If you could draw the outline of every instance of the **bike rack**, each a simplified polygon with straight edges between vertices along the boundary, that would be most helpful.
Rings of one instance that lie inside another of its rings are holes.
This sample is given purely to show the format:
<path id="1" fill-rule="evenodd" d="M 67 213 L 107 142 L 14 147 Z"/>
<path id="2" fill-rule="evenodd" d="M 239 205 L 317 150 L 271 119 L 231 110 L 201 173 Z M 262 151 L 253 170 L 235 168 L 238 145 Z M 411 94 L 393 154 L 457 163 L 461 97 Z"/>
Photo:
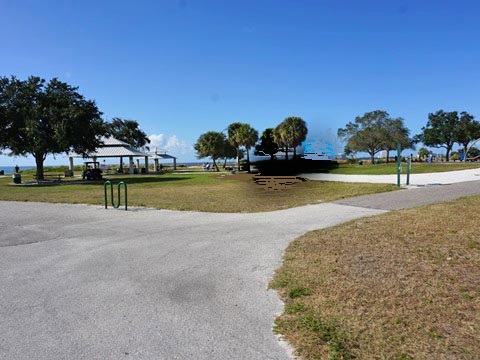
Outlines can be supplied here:
<path id="1" fill-rule="evenodd" d="M 121 190 L 120 189 L 123 184 L 124 189 L 125 209 L 126 211 L 127 209 L 128 204 L 127 197 L 127 185 L 124 181 L 120 181 L 117 185 L 117 189 L 118 201 L 116 205 L 115 202 L 114 197 L 113 184 L 109 181 L 107 180 L 104 184 L 104 201 L 105 209 L 109 208 L 108 207 L 107 190 L 107 186 L 110 185 L 111 200 L 111 204 L 113 208 L 119 208 L 121 200 L 121 193 L 120 195 Z"/>

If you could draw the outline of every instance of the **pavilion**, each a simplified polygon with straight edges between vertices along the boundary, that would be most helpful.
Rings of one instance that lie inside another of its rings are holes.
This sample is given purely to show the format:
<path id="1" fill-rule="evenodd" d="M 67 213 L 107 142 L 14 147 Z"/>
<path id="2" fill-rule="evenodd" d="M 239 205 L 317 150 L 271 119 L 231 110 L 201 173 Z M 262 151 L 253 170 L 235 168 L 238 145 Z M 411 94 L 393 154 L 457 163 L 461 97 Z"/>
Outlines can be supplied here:
<path id="1" fill-rule="evenodd" d="M 159 169 L 158 165 L 159 159 L 173 159 L 174 163 L 174 169 L 176 169 L 176 157 L 164 153 L 160 153 L 155 152 L 153 156 L 145 152 L 139 151 L 129 144 L 112 137 L 108 138 L 102 136 L 103 145 L 99 147 L 93 152 L 91 152 L 84 156 L 84 155 L 74 153 L 69 155 L 69 169 L 73 174 L 73 158 L 91 158 L 95 162 L 99 158 L 120 158 L 120 164 L 123 164 L 123 158 L 125 157 L 129 159 L 129 174 L 134 174 L 134 158 L 144 158 L 145 164 L 145 173 L 149 174 L 149 158 L 153 158 L 155 166 L 154 167 L 156 173 Z"/>

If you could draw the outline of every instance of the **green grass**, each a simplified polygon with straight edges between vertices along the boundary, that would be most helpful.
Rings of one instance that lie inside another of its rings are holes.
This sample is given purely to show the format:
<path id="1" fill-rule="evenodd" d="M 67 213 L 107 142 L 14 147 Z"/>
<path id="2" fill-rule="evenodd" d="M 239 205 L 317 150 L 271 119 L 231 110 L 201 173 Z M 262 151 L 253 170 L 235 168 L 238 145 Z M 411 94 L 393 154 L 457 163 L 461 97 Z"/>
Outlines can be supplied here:
<path id="1" fill-rule="evenodd" d="M 168 173 L 163 175 L 106 176 L 115 184 L 120 181 L 125 181 L 128 185 L 129 206 L 139 206 L 166 209 L 217 212 L 253 212 L 270 211 L 323 202 L 360 195 L 395 190 L 395 186 L 387 184 L 357 184 L 309 181 L 301 183 L 293 189 L 275 192 L 266 191 L 251 181 L 219 180 L 219 173 L 182 174 Z M 27 201 L 61 203 L 81 203 L 103 205 L 103 182 L 81 184 L 76 181 L 64 181 L 61 185 L 45 186 L 12 186 L 10 177 L 0 178 L 0 200 L 11 201 Z M 22 172 L 22 180 L 32 180 L 33 172 Z M 50 170 L 45 174 L 52 174 Z"/>
<path id="2" fill-rule="evenodd" d="M 388 164 L 377 164 L 373 165 L 369 164 L 360 165 L 356 164 L 340 164 L 338 168 L 333 168 L 327 173 L 338 174 L 372 175 L 383 175 L 396 174 L 396 163 L 390 163 Z M 412 174 L 436 172 L 442 172 L 458 170 L 463 170 L 475 168 L 480 168 L 480 163 L 435 163 L 431 164 L 425 163 L 414 163 L 412 165 Z M 406 164 L 402 163 L 403 173 L 406 173 Z"/>

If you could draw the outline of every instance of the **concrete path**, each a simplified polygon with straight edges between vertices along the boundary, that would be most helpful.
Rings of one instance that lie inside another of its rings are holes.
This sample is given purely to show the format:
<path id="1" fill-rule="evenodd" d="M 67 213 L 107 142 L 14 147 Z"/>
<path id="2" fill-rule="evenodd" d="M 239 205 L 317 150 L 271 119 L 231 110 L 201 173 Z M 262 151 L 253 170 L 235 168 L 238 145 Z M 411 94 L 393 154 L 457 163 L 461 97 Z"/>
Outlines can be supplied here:
<path id="1" fill-rule="evenodd" d="M 411 174 L 410 179 L 410 184 L 420 186 L 436 184 L 450 184 L 463 182 L 480 180 L 480 168 L 471 169 L 455 171 L 417 174 Z M 338 174 L 308 173 L 300 175 L 301 176 L 311 180 L 350 182 L 379 183 L 386 183 L 397 184 L 397 175 L 348 175 Z M 406 184 L 406 174 L 401 174 L 401 184 Z"/>
<path id="2" fill-rule="evenodd" d="M 216 214 L 143 209 L 121 210 L 105 210 L 99 206 L 0 202 L 0 358 L 11 359 L 289 359 L 289 348 L 274 336 L 271 330 L 275 315 L 282 311 L 282 305 L 275 292 L 266 288 L 275 269 L 279 267 L 282 254 L 289 242 L 307 231 L 332 226 L 352 219 L 379 214 L 388 210 L 422 205 L 480 193 L 480 181 L 455 185 L 427 187 L 366 196 L 329 203 L 265 213 L 249 214 Z"/>
<path id="3" fill-rule="evenodd" d="M 345 205 L 356 206 L 363 208 L 389 210 L 396 210 L 427 205 L 453 200 L 461 197 L 475 195 L 480 195 L 480 180 L 467 182 L 455 183 L 447 185 L 438 185 L 404 189 L 392 192 L 368 195 L 336 201 L 333 203 Z"/>
<path id="4" fill-rule="evenodd" d="M 331 226 L 351 219 L 378 214 L 384 211 L 333 204 L 323 204 L 260 214 L 218 214 L 134 209 L 130 211 L 106 210 L 98 206 L 0 202 L 0 358 L 9 359 L 274 359 L 289 359 L 289 353 L 272 332 L 273 318 L 283 310 L 275 291 L 266 288 L 275 269 L 279 267 L 282 253 L 290 241 L 309 230 Z"/>

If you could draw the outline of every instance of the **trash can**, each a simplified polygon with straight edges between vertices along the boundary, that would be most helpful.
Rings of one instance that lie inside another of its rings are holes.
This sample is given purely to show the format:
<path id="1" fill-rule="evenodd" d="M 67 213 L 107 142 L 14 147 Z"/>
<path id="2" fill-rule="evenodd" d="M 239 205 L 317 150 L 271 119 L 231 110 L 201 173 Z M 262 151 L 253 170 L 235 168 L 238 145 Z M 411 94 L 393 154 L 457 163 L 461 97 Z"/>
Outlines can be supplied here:
<path id="1" fill-rule="evenodd" d="M 67 177 L 73 177 L 73 170 L 65 170 L 64 172 L 64 176 Z"/>
<path id="2" fill-rule="evenodd" d="M 12 174 L 13 183 L 16 184 L 21 184 L 21 174 L 17 173 L 13 173 L 15 174 Z"/>

